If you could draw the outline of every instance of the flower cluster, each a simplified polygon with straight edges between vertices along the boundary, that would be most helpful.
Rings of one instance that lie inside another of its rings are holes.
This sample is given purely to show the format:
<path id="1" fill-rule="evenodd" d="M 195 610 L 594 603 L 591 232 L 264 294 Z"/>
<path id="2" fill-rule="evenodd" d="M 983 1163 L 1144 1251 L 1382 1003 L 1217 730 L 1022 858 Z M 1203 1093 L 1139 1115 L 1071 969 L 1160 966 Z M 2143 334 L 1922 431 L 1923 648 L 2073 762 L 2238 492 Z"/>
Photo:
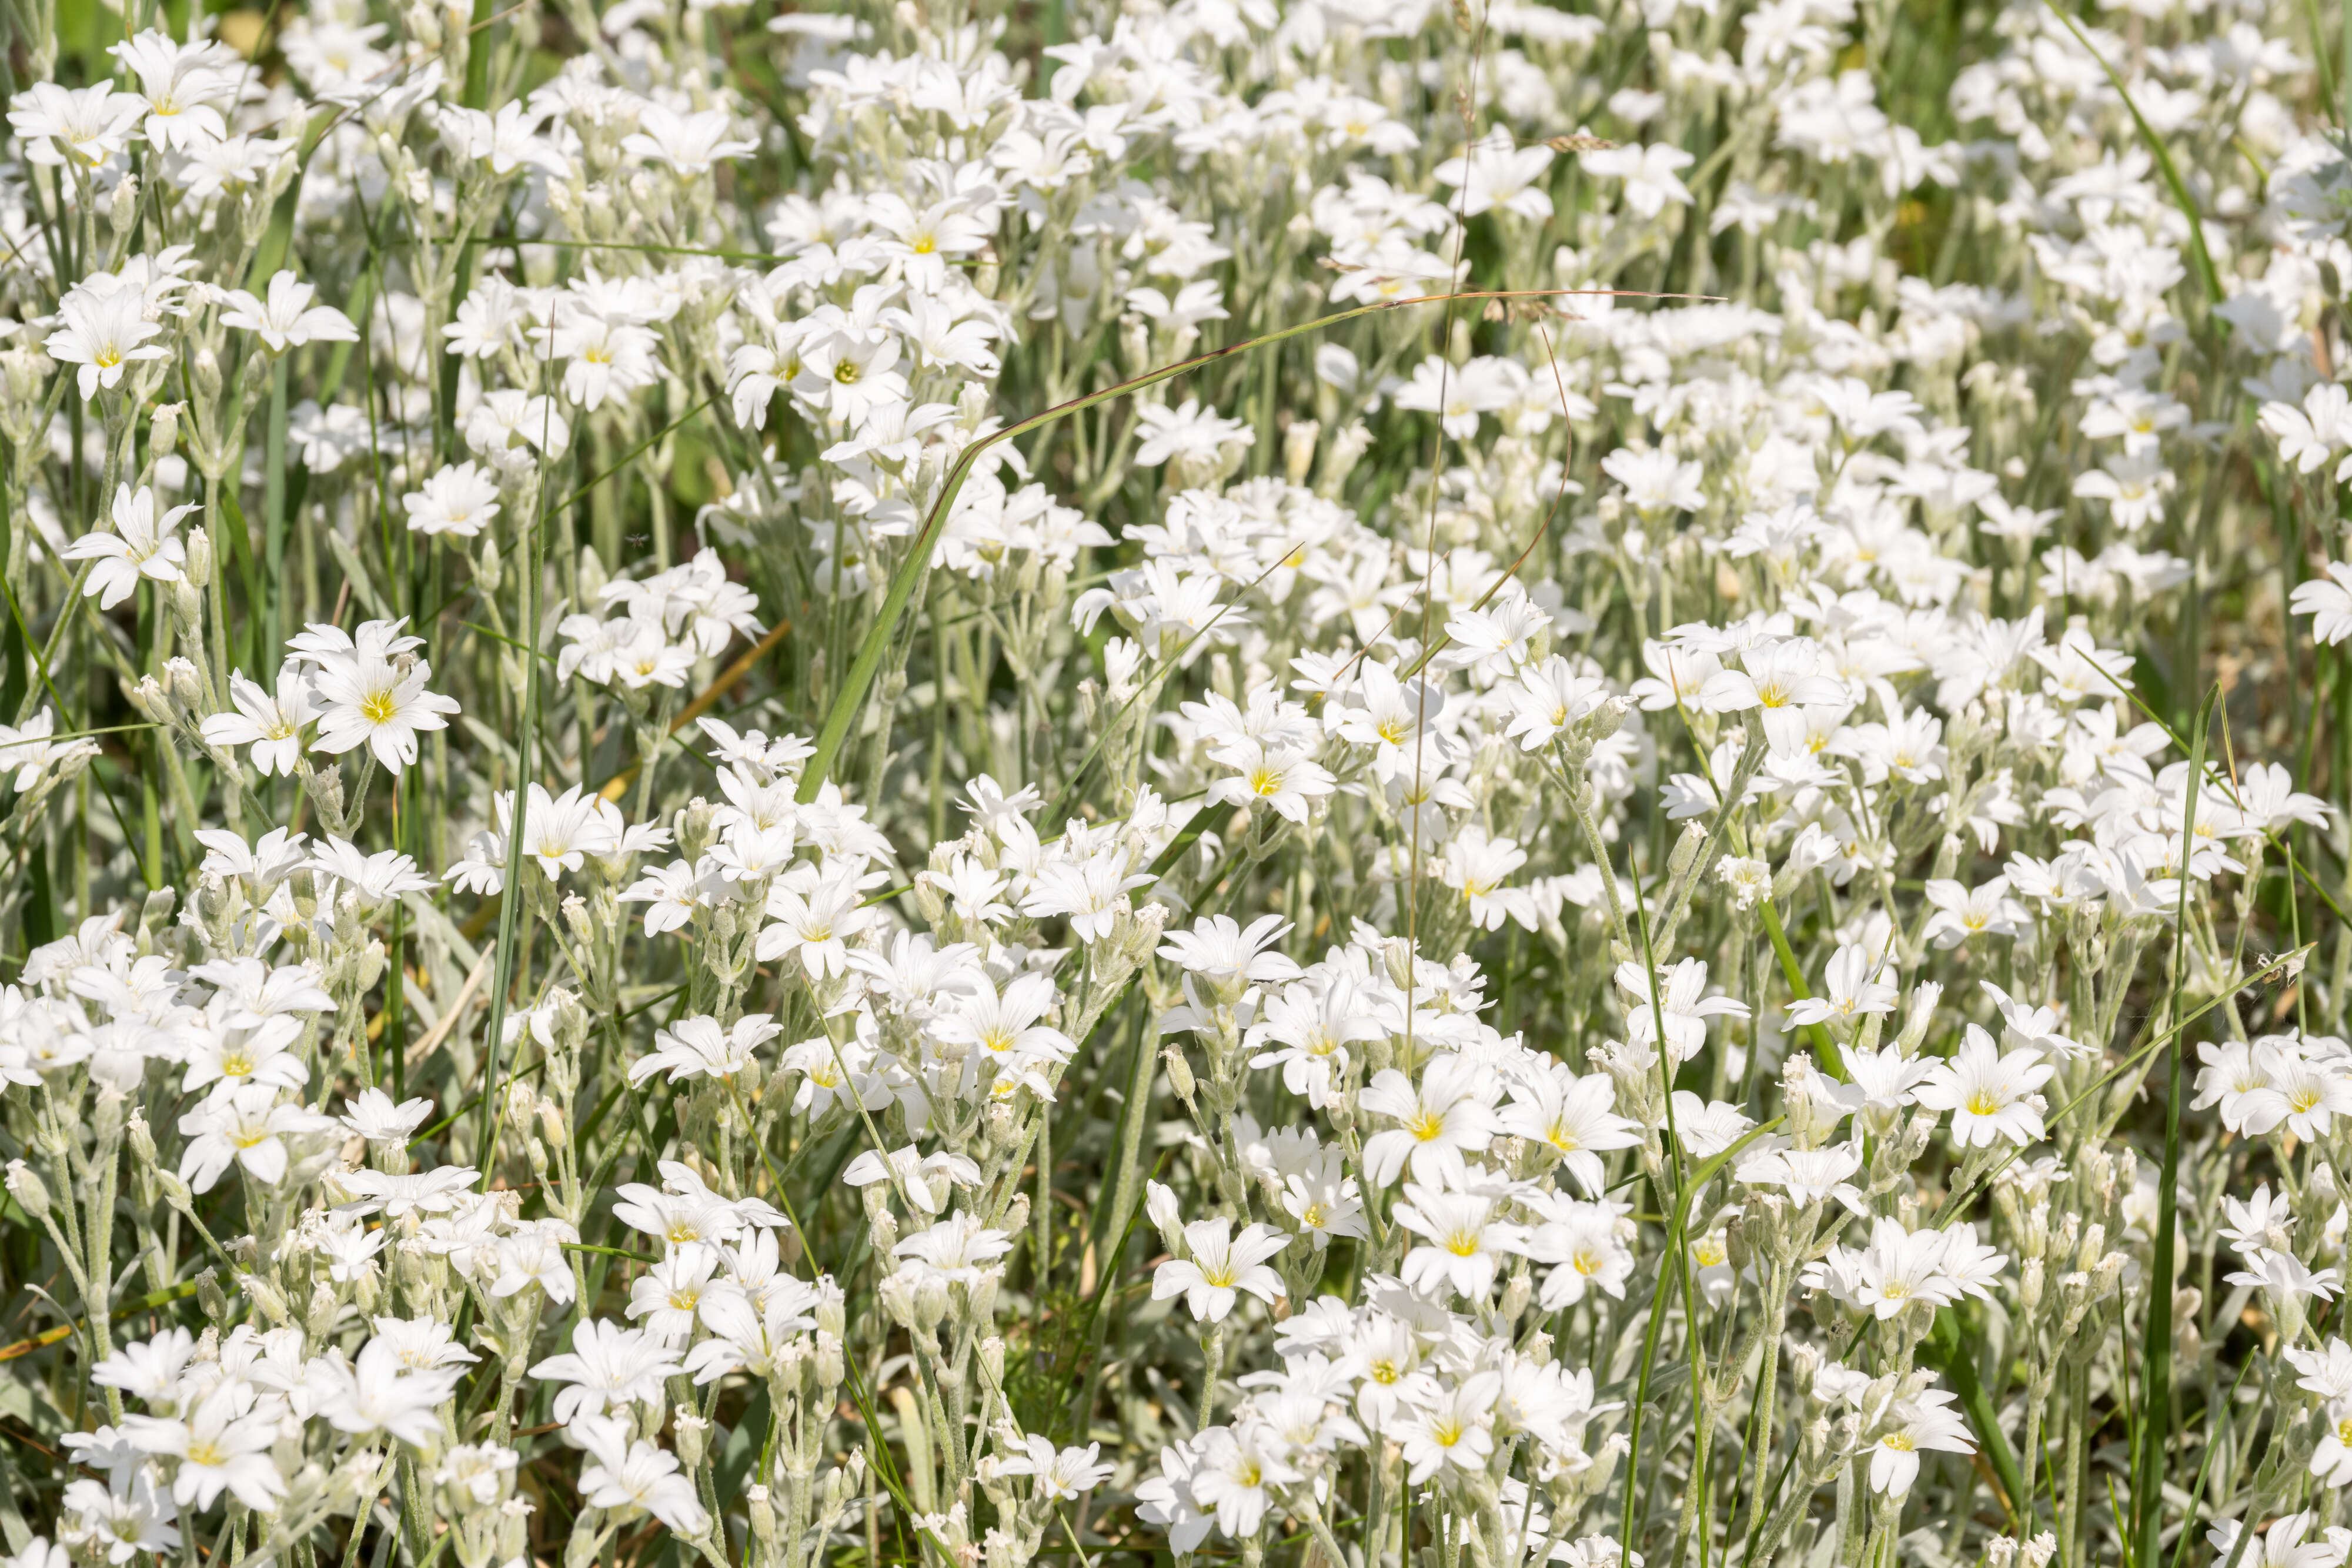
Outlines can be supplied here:
<path id="1" fill-rule="evenodd" d="M 1153 0 L 791 10 L 739 0 L 530 0 L 504 10 L 331 0 L 268 14 L 133 5 L 97 34 L 39 5 L 12 10 L 0 204 L 0 1250 L 22 1339 L 0 1348 L 0 1568 L 294 1561 L 410 1568 L 912 1562 L 971 1568 L 1160 1552 L 1318 1568 L 2204 1562 L 2335 1568 L 2352 1555 L 2352 1354 L 2340 1320 L 2352 1221 L 2351 175 L 2334 16 L 2282 0 L 1942 8 L 1903 1 Z"/>

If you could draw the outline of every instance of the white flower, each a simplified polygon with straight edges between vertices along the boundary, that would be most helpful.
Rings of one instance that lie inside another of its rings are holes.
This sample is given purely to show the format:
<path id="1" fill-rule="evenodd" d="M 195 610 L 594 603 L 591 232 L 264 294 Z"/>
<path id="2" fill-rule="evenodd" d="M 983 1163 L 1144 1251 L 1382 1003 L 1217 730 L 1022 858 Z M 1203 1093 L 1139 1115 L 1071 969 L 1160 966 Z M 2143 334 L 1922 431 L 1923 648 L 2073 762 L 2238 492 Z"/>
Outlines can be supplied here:
<path id="1" fill-rule="evenodd" d="M 285 1177 L 290 1160 L 286 1137 L 323 1131 L 333 1124 L 292 1103 L 279 1103 L 278 1086 L 254 1082 L 215 1097 L 179 1118 L 179 1128 L 189 1139 L 182 1156 L 178 1173 L 197 1194 L 209 1191 L 232 1164 L 240 1166 L 253 1179 L 272 1187 Z"/>
<path id="2" fill-rule="evenodd" d="M 1465 1154 L 1486 1150 L 1498 1125 L 1493 1107 L 1501 1089 L 1493 1071 L 1460 1053 L 1444 1053 L 1430 1061 L 1418 1085 L 1397 1068 L 1383 1069 L 1360 1094 L 1362 1110 L 1400 1124 L 1364 1141 L 1363 1164 L 1366 1178 L 1379 1187 L 1392 1184 L 1409 1163 L 1415 1181 L 1457 1187 L 1465 1181 Z"/>
<path id="3" fill-rule="evenodd" d="M 187 504 L 157 515 L 154 493 L 144 485 L 134 492 L 127 484 L 118 486 L 110 512 L 115 532 L 92 531 L 70 542 L 61 553 L 65 559 L 95 560 L 83 591 L 86 596 L 100 598 L 101 608 L 111 609 L 130 597 L 141 579 L 162 582 L 183 581 L 185 546 L 174 534 L 180 518 L 197 508 Z"/>
<path id="4" fill-rule="evenodd" d="M 432 669 L 423 661 L 397 664 L 363 653 L 324 664 L 313 678 L 312 694 L 319 706 L 318 730 L 310 749 L 337 755 L 366 745 L 379 763 L 397 774 L 417 759 L 417 733 L 446 728 L 447 716 L 460 711 L 457 701 L 425 689 Z"/>
<path id="5" fill-rule="evenodd" d="M 647 161 L 665 162 L 681 174 L 705 173 L 713 162 L 758 152 L 757 142 L 727 138 L 730 117 L 722 110 L 709 110 L 681 115 L 658 104 L 648 103 L 638 111 L 638 131 L 623 139 L 622 149 Z"/>
<path id="6" fill-rule="evenodd" d="M 76 379 L 79 396 L 87 402 L 101 387 L 110 390 L 120 385 L 129 363 L 169 359 L 169 349 L 148 340 L 163 331 L 162 324 L 147 319 L 140 294 L 129 289 L 96 295 L 86 287 L 76 287 L 59 303 L 59 328 L 46 340 L 45 348 L 53 359 L 80 366 Z"/>
<path id="7" fill-rule="evenodd" d="M 2332 646 L 2352 637 L 2352 562 L 2329 561 L 2326 566 L 2324 576 L 2311 579 L 2296 586 L 2291 600 L 2291 612 L 2314 616 L 2313 635 L 2317 643 Z"/>
<path id="8" fill-rule="evenodd" d="M 740 1018 L 730 1029 L 722 1029 L 714 1017 L 691 1018 L 655 1033 L 655 1050 L 629 1067 L 631 1082 L 642 1082 L 657 1072 L 667 1071 L 673 1083 L 694 1077 L 730 1078 L 751 1065 L 756 1048 L 779 1036 L 782 1028 L 768 1014 L 755 1014 Z"/>
<path id="9" fill-rule="evenodd" d="M 583 1468 L 580 1479 L 581 1499 L 591 1506 L 617 1511 L 642 1510 L 654 1515 L 667 1528 L 690 1540 L 705 1535 L 710 1528 L 710 1516 L 698 1500 L 693 1478 L 683 1472 L 676 1457 L 642 1439 L 632 1441 L 625 1420 L 586 1415 L 569 1423 L 567 1432 L 596 1462 Z"/>
<path id="10" fill-rule="evenodd" d="M 470 461 L 443 467 L 425 481 L 420 489 L 401 497 L 411 530 L 429 535 L 451 534 L 462 538 L 473 538 L 499 514 L 499 486 L 494 477 Z"/>
<path id="11" fill-rule="evenodd" d="M 530 1368 L 533 1378 L 566 1385 L 555 1394 L 551 1413 L 558 1422 L 569 1424 L 582 1415 L 599 1416 L 611 1407 L 635 1404 L 658 1405 L 663 1399 L 664 1379 L 681 1369 L 666 1344 L 654 1335 L 597 1319 L 583 1319 L 572 1332 L 572 1352 L 547 1358 Z"/>
<path id="12" fill-rule="evenodd" d="M 1498 207 L 1528 219 L 1540 220 L 1552 215 L 1552 201 L 1538 183 L 1549 171 L 1554 155 L 1545 145 L 1514 149 L 1506 136 L 1499 134 L 1471 148 L 1466 155 L 1445 159 L 1435 167 L 1434 176 L 1440 183 L 1461 189 L 1459 210 L 1467 218 Z"/>
<path id="13" fill-rule="evenodd" d="M 1888 1413 L 1883 1431 L 1872 1449 L 1870 1468 L 1871 1490 L 1900 1497 L 1908 1492 L 1919 1472 L 1921 1449 L 1969 1454 L 1976 1452 L 1961 1415 L 1946 1407 L 1957 1397 L 1948 1392 L 1929 1389 L 1910 1399 L 1898 1401 Z"/>
<path id="14" fill-rule="evenodd" d="M 1893 1012 L 1899 1000 L 1898 988 L 1873 977 L 1884 967 L 1885 959 L 1874 960 L 1870 953 L 1861 946 L 1843 944 L 1831 957 L 1822 976 L 1825 995 L 1785 1004 L 1790 1023 L 1801 1026 L 1836 1021 L 1846 1024 L 1857 1021 L 1862 1014 Z"/>
<path id="15" fill-rule="evenodd" d="M 148 112 L 148 102 L 138 95 L 120 91 L 109 81 L 70 90 L 53 82 L 37 81 L 12 99 L 7 117 L 27 158 L 35 163 L 48 166 L 70 165 L 85 171 L 99 169 L 127 151 L 131 134 Z"/>
<path id="16" fill-rule="evenodd" d="M 1264 1263 L 1286 1247 L 1290 1238 L 1270 1227 L 1251 1223 L 1234 1237 L 1232 1219 L 1221 1218 L 1189 1223 L 1182 1231 L 1189 1257 L 1163 1261 L 1153 1273 L 1152 1299 L 1164 1300 L 1181 1295 L 1196 1322 L 1222 1322 L 1232 1311 L 1242 1291 L 1270 1303 L 1284 1293 L 1280 1274 Z"/>
<path id="17" fill-rule="evenodd" d="M 2021 1147 L 2043 1136 L 2042 1098 L 2035 1092 L 2055 1071 L 2055 1064 L 2030 1048 L 2000 1054 L 1988 1032 L 1970 1023 L 1956 1053 L 1948 1062 L 1933 1063 L 1930 1076 L 1914 1092 L 1918 1103 L 1952 1113 L 1952 1140 L 1960 1147 L 1989 1146 L 2000 1138 Z"/>
<path id="18" fill-rule="evenodd" d="M 1696 162 L 1692 153 L 1665 142 L 1588 151 L 1579 154 L 1585 172 L 1606 178 L 1622 178 L 1625 182 L 1623 193 L 1626 206 L 1642 218 L 1655 218 L 1667 204 L 1691 205 L 1694 198 L 1677 172 Z"/>
<path id="19" fill-rule="evenodd" d="M 331 307 L 311 305 L 315 287 L 298 279 L 290 270 L 280 270 L 270 278 L 266 301 L 243 289 L 230 290 L 224 298 L 223 325 L 256 332 L 273 354 L 313 342 L 357 341 L 357 329 L 342 312 Z"/>
<path id="20" fill-rule="evenodd" d="M 231 674 L 228 691 L 235 709 L 205 716 L 199 728 L 207 744 L 225 748 L 248 744 L 253 766 L 263 777 L 278 774 L 292 778 L 301 747 L 300 732 L 316 716 L 309 683 L 299 666 L 289 661 L 280 668 L 274 693 L 264 689 L 237 671 Z"/>
<path id="21" fill-rule="evenodd" d="M 2216 1550 L 2216 1563 L 2238 1563 L 2241 1568 L 2338 1568 L 2352 1547 L 2352 1531 L 2337 1525 L 2326 1528 L 2320 1540 L 2305 1541 L 2318 1515 L 2309 1511 L 2277 1516 L 2260 1538 L 2260 1551 L 2239 1550 L 2245 1525 L 2240 1520 L 2221 1520 L 2208 1531 L 2207 1541 Z"/>
<path id="22" fill-rule="evenodd" d="M 277 1440 L 278 1423 L 272 1413 L 255 1410 L 256 1385 L 242 1380 L 229 1380 L 207 1394 L 184 1420 L 137 1415 L 123 1417 L 122 1435 L 140 1451 L 177 1459 L 172 1493 L 176 1502 L 201 1510 L 209 1508 L 225 1489 L 248 1508 L 269 1511 L 287 1489 L 269 1451 Z"/>

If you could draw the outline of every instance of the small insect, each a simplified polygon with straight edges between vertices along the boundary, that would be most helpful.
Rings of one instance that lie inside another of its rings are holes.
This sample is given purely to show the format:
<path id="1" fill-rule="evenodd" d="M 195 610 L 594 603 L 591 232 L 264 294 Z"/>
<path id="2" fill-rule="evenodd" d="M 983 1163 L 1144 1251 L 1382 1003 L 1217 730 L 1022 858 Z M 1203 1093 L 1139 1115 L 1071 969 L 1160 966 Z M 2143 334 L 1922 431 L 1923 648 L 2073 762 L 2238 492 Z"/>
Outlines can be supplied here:
<path id="1" fill-rule="evenodd" d="M 650 539 L 650 534 L 631 533 L 625 536 L 626 542 L 634 545 L 648 543 Z"/>

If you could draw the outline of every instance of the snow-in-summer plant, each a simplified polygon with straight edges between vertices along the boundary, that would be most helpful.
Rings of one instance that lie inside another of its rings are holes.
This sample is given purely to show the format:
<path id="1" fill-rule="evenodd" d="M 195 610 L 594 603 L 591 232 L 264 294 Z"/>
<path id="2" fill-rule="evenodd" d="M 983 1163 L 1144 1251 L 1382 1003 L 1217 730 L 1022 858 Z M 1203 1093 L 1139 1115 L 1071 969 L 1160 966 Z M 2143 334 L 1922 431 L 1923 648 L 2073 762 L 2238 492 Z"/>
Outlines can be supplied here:
<path id="1" fill-rule="evenodd" d="M 6 1568 L 912 1568 L 1215 1561 L 1314 1568 L 2339 1568 L 2352 1553 L 2352 20 L 2297 0 L 332 0 L 255 6 L 19 0 L 0 14 L 0 1559 Z"/>

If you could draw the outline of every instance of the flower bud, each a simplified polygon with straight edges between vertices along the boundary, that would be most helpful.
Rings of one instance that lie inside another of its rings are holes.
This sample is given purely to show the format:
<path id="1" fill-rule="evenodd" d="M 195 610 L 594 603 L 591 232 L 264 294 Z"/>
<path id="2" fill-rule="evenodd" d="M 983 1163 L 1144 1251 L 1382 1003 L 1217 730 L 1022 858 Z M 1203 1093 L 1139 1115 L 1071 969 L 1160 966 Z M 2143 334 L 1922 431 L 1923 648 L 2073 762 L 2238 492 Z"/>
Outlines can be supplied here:
<path id="1" fill-rule="evenodd" d="M 274 1326 L 283 1326 L 289 1321 L 289 1310 L 284 1296 L 274 1285 L 257 1275 L 247 1273 L 238 1277 L 237 1283 L 240 1289 L 259 1312 Z"/>
<path id="2" fill-rule="evenodd" d="M 1303 486 L 1311 469 L 1320 433 L 1319 422 L 1313 420 L 1297 420 L 1283 434 L 1283 457 L 1286 477 L 1293 486 Z"/>
<path id="3" fill-rule="evenodd" d="M 232 1306 L 221 1286 L 216 1269 L 207 1268 L 196 1275 L 196 1289 L 200 1308 L 208 1321 L 215 1324 L 226 1322 Z"/>
<path id="4" fill-rule="evenodd" d="M 111 193 L 109 208 L 109 218 L 114 236 L 119 240 L 128 235 L 137 220 L 139 205 L 139 183 L 136 175 L 125 173 Z"/>
<path id="5" fill-rule="evenodd" d="M 711 1422 L 695 1414 L 681 1412 L 676 1418 L 673 1427 L 677 1454 L 683 1466 L 690 1470 L 698 1467 L 707 1451 Z"/>
<path id="6" fill-rule="evenodd" d="M 150 418 L 150 451 L 152 458 L 157 460 L 173 455 L 176 449 L 179 422 L 185 411 L 185 404 L 179 402 L 167 402 L 160 405 Z"/>
<path id="7" fill-rule="evenodd" d="M 5 1185 L 7 1192 L 28 1215 L 37 1220 L 46 1219 L 50 1211 L 50 1197 L 39 1176 L 22 1159 L 10 1161 L 6 1168 Z"/>
<path id="8" fill-rule="evenodd" d="M 1189 1107 L 1195 1103 L 1196 1082 L 1189 1064 L 1181 1050 L 1171 1046 L 1163 1051 L 1162 1056 L 1169 1076 L 1171 1091 Z"/>

